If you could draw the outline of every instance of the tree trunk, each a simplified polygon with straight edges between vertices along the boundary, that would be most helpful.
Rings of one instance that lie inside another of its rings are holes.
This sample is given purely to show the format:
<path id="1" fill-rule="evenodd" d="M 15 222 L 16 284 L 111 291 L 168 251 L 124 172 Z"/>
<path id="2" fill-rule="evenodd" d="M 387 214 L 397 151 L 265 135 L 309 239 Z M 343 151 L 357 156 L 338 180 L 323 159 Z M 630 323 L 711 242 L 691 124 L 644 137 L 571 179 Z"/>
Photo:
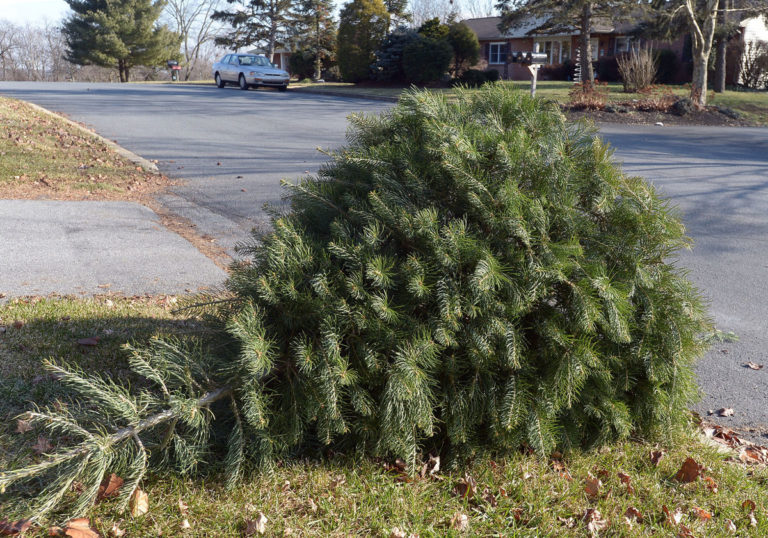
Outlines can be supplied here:
<path id="1" fill-rule="evenodd" d="M 694 0 L 685 0 L 682 7 L 685 9 L 692 38 L 693 76 L 690 97 L 698 106 L 705 106 L 707 102 L 707 72 L 709 59 L 711 54 L 715 31 L 717 25 L 719 0 L 707 0 L 701 5 Z M 696 9 L 701 9 L 699 18 L 696 14 Z M 699 24 L 698 18 L 702 19 Z"/>
<path id="2" fill-rule="evenodd" d="M 592 63 L 591 30 L 592 8 L 592 2 L 587 2 L 584 5 L 581 17 L 581 50 L 580 55 L 582 82 L 584 91 L 589 91 L 593 88 L 594 74 Z"/>
<path id="3" fill-rule="evenodd" d="M 702 106 L 706 105 L 707 95 L 708 55 L 705 56 L 702 52 L 698 52 L 694 51 L 693 58 L 693 70 L 691 92 L 691 99 L 697 104 Z"/>
<path id="4" fill-rule="evenodd" d="M 718 14 L 718 24 L 720 27 L 720 33 L 716 42 L 716 50 L 715 71 L 713 85 L 715 93 L 721 93 L 725 90 L 726 82 L 726 57 L 728 41 L 728 37 L 725 33 L 726 19 L 726 14 L 725 9 L 729 7 L 727 0 L 720 0 L 718 8 L 720 10 Z"/>
<path id="5" fill-rule="evenodd" d="M 317 5 L 315 5 L 316 14 L 315 12 L 316 33 L 315 68 L 314 79 L 319 81 L 322 77 L 322 67 L 320 53 L 320 17 L 319 10 Z"/>

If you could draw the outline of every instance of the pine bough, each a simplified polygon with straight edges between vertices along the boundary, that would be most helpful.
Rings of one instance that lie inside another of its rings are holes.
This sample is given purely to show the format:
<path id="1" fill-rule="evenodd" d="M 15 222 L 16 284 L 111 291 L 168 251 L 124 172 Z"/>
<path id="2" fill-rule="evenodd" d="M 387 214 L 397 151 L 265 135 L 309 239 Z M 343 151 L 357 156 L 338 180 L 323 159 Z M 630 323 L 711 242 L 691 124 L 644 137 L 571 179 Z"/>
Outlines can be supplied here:
<path id="1" fill-rule="evenodd" d="M 28 467 L 0 472 L 0 488 L 42 484 L 27 509 L 38 519 L 70 502 L 67 513 L 82 514 L 93 502 L 104 474 L 116 472 L 127 478 L 122 503 L 152 466 L 172 464 L 183 473 L 195 469 L 212 450 L 226 450 L 226 471 L 232 485 L 240 478 L 245 462 L 263 469 L 279 459 L 332 446 L 336 451 L 406 459 L 413 468 L 423 452 L 438 451 L 457 464 L 484 451 L 503 452 L 526 446 L 545 456 L 555 449 L 597 445 L 632 435 L 652 437 L 679 423 L 696 392 L 690 365 L 705 347 L 699 336 L 708 326 L 699 293 L 669 260 L 688 243 L 681 221 L 646 181 L 623 175 L 592 128 L 567 123 L 554 104 L 525 97 L 505 86 L 463 93 L 454 101 L 427 92 L 410 92 L 390 111 L 378 116 L 353 116 L 348 142 L 317 174 L 289 186 L 290 212 L 273 214 L 272 231 L 256 238 L 243 252 L 249 261 L 235 267 L 227 285 L 233 298 L 214 307 L 222 325 L 217 341 L 160 341 L 132 352 L 130 368 L 147 382 L 133 389 L 50 365 L 72 392 L 72 402 L 30 413 L 27 418 L 71 439 L 72 443 Z M 76 497 L 70 493 L 74 482 L 84 485 Z M 223 437 L 211 433 L 224 427 L 230 432 Z"/>

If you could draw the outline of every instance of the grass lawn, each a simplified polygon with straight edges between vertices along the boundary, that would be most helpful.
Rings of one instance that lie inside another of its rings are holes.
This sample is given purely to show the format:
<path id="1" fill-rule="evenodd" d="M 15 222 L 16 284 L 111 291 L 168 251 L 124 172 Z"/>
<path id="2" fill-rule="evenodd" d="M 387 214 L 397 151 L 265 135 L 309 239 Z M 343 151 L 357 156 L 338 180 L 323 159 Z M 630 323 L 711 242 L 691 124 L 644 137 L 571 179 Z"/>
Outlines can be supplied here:
<path id="1" fill-rule="evenodd" d="M 602 534 L 613 536 L 768 536 L 768 469 L 726 461 L 733 456 L 703 442 L 693 429 L 659 443 L 623 442 L 595 451 L 577 451 L 556 460 L 521 453 L 476 461 L 463 471 L 442 469 L 431 478 L 413 479 L 385 469 L 384 463 L 341 454 L 329 459 L 286 461 L 271 474 L 250 470 L 244 483 L 232 491 L 225 490 L 216 463 L 221 455 L 211 453 L 212 475 L 183 477 L 157 473 L 142 484 L 149 497 L 149 512 L 137 518 L 119 512 L 110 500 L 99 504 L 88 515 L 90 526 L 106 536 L 115 525 L 129 537 L 180 536 L 243 536 L 250 521 L 252 531 L 261 512 L 266 518 L 265 531 L 268 536 L 531 536 L 585 536 L 604 527 Z M 32 431 L 17 434 L 15 416 L 34 400 L 43 405 L 63 396 L 55 380 L 43 372 L 42 361 L 51 357 L 118 380 L 129 381 L 123 342 L 145 343 L 153 334 L 173 335 L 205 332 L 205 323 L 172 313 L 177 304 L 172 297 L 123 298 L 108 296 L 87 299 L 64 298 L 12 300 L 0 307 L 0 469 L 12 468 L 25 458 L 37 458 L 33 447 L 63 441 Z M 674 478 L 688 456 L 703 466 L 705 477 L 686 484 Z M 656 466 L 650 459 L 650 451 L 665 452 Z M 98 337 L 96 345 L 80 345 L 77 340 Z M 15 516 L 6 512 L 0 495 L 0 519 Z M 37 528 L 26 536 L 46 536 L 47 529 Z M 749 500 L 755 503 L 753 527 Z"/>
<path id="2" fill-rule="evenodd" d="M 760 125 L 768 125 L 768 92 L 759 92 L 729 91 L 719 94 L 710 92 L 708 102 L 712 105 L 717 105 L 731 108 L 743 114 L 746 119 Z M 300 91 L 346 93 L 362 97 L 385 98 L 396 99 L 402 92 L 404 88 L 392 87 L 375 87 L 361 86 L 349 83 L 296 83 L 291 85 L 291 90 Z M 537 95 L 554 100 L 562 104 L 568 103 L 569 99 L 568 91 L 574 86 L 571 82 L 557 81 L 542 81 L 537 84 Z M 636 93 L 624 93 L 621 83 L 609 83 L 607 98 L 609 102 L 618 102 L 644 98 L 647 96 Z M 688 96 L 689 90 L 683 86 L 665 86 L 675 95 L 681 97 Z M 530 86 L 528 82 L 504 82 L 513 85 L 528 93 Z M 451 88 L 440 88 L 433 91 L 451 92 Z"/>
<path id="3" fill-rule="evenodd" d="M 168 186 L 167 178 L 146 172 L 118 154 L 97 138 L 56 117 L 42 112 L 21 101 L 0 97 L 0 177 L 0 198 L 97 199 L 102 200 L 137 199 Z"/>

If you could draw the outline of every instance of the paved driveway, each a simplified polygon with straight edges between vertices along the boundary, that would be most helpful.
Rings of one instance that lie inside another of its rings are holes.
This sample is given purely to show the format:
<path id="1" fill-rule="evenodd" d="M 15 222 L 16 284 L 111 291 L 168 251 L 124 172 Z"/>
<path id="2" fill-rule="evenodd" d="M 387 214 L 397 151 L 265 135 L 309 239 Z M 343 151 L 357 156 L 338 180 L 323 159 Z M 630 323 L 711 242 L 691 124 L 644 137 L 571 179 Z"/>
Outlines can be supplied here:
<path id="1" fill-rule="evenodd" d="M 232 253 L 235 244 L 247 238 L 251 229 L 264 223 L 263 203 L 280 203 L 282 192 L 278 182 L 283 178 L 293 179 L 316 169 L 325 158 L 316 150 L 337 147 L 344 142 L 347 115 L 360 111 L 373 112 L 385 109 L 390 104 L 317 95 L 283 93 L 268 89 L 243 91 L 233 87 L 218 89 L 213 86 L 61 83 L 0 83 L 0 94 L 30 101 L 86 124 L 107 138 L 150 160 L 158 160 L 158 166 L 165 174 L 184 179 L 187 183 L 162 200 L 169 209 L 196 222 L 199 232 L 217 238 L 220 245 Z"/>
<path id="2" fill-rule="evenodd" d="M 0 83 L 0 93 L 31 101 L 90 125 L 100 133 L 148 159 L 157 159 L 163 172 L 187 180 L 163 203 L 197 223 L 199 231 L 216 237 L 221 245 L 231 250 L 235 243 L 246 238 L 249 228 L 265 223 L 261 207 L 265 202 L 279 203 L 281 192 L 277 184 L 280 178 L 294 178 L 314 169 L 325 159 L 314 148 L 333 148 L 343 143 L 347 115 L 356 111 L 375 112 L 390 106 L 385 103 L 325 96 L 191 86 Z M 691 277 L 710 299 L 713 318 L 720 330 L 737 332 L 740 342 L 717 344 L 696 368 L 705 397 L 697 408 L 701 413 L 727 406 L 735 409 L 735 416 L 721 421 L 734 425 L 749 425 L 768 431 L 768 211 L 768 129 L 613 126 L 603 126 L 602 135 L 616 147 L 616 158 L 624 163 L 625 171 L 646 177 L 681 208 L 690 234 L 697 242 L 693 251 L 683 254 L 679 262 L 691 271 Z M 749 360 L 767 367 L 755 372 L 742 365 Z"/>

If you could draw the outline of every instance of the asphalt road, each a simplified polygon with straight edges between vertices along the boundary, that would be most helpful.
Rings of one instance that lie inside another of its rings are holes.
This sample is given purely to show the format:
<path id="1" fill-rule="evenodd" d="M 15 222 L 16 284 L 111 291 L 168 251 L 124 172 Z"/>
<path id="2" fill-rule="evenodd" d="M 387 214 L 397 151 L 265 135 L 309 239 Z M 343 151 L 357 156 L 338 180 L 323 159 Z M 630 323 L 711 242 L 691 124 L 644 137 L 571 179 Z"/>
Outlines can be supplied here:
<path id="1" fill-rule="evenodd" d="M 31 101 L 94 127 L 96 131 L 148 159 L 158 160 L 160 169 L 168 175 L 184 179 L 186 184 L 162 200 L 169 208 L 197 223 L 198 231 L 213 236 L 228 250 L 247 237 L 250 228 L 264 224 L 263 203 L 280 203 L 279 180 L 315 171 L 324 158 L 315 148 L 333 148 L 343 143 L 347 114 L 360 111 L 375 112 L 390 106 L 386 103 L 317 95 L 195 86 L 11 83 L 0 82 L 0 94 Z M 704 398 L 696 408 L 702 414 L 724 407 L 734 408 L 734 417 L 717 420 L 733 426 L 755 428 L 753 439 L 768 429 L 768 286 L 768 129 L 673 127 L 602 126 L 601 133 L 616 149 L 616 156 L 628 173 L 645 176 L 680 207 L 696 248 L 681 255 L 680 261 L 710 300 L 713 319 L 720 330 L 736 332 L 739 342 L 717 343 L 696 368 Z M 757 372 L 743 366 L 748 360 L 767 367 Z"/>

